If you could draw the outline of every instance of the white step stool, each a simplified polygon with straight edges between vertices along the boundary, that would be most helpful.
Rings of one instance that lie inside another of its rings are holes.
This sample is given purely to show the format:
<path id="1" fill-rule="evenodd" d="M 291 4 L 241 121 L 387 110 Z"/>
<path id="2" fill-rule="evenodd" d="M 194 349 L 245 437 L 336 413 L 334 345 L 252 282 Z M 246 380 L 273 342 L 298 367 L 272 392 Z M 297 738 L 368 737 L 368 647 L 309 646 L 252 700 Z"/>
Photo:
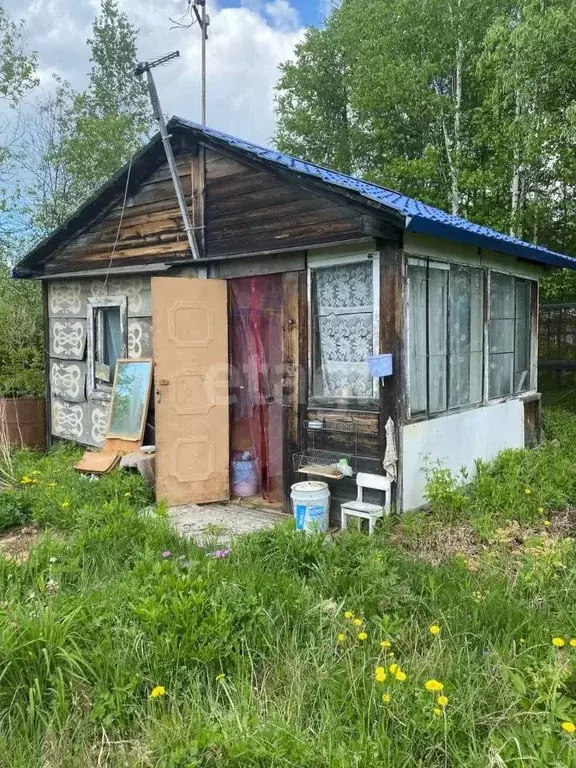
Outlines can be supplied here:
<path id="1" fill-rule="evenodd" d="M 373 533 L 376 520 L 386 514 L 387 516 L 390 512 L 391 481 L 387 477 L 383 476 L 365 473 L 358 473 L 356 477 L 357 488 L 358 488 L 356 501 L 345 502 L 341 507 L 341 529 L 343 530 L 347 528 L 349 517 L 354 517 L 362 519 L 367 519 L 369 524 L 369 535 Z M 385 495 L 384 505 L 368 503 L 363 501 L 363 491 L 364 487 L 383 491 Z"/>

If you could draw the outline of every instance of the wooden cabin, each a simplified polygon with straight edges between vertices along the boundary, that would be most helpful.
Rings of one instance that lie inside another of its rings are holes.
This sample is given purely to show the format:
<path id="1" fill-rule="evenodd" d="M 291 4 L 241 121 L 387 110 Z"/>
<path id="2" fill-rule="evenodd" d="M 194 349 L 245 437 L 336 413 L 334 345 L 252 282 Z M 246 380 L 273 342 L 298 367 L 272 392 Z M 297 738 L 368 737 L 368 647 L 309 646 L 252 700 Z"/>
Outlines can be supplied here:
<path id="1" fill-rule="evenodd" d="M 44 291 L 49 436 L 99 448 L 104 441 L 115 360 L 125 357 L 154 359 L 154 393 L 147 440 L 157 445 L 157 495 L 174 504 L 231 498 L 230 479 L 288 511 L 291 484 L 308 476 L 302 469 L 325 466 L 336 519 L 341 501 L 356 496 L 354 476 L 337 479 L 333 466 L 344 457 L 353 471 L 382 474 L 388 439 L 388 459 L 396 454 L 394 497 L 398 509 L 416 508 L 425 502 L 425 466 L 465 467 L 473 475 L 475 459 L 489 460 L 504 448 L 532 445 L 538 441 L 540 404 L 537 383 L 538 280 L 549 267 L 576 268 L 576 260 L 472 223 L 397 193 L 173 117 L 168 126 L 181 182 L 201 257 L 192 258 L 161 141 L 157 135 L 62 226 L 30 251 L 14 270 L 14 277 L 41 279 Z M 392 375 L 373 376 L 366 360 L 379 353 L 392 355 Z"/>

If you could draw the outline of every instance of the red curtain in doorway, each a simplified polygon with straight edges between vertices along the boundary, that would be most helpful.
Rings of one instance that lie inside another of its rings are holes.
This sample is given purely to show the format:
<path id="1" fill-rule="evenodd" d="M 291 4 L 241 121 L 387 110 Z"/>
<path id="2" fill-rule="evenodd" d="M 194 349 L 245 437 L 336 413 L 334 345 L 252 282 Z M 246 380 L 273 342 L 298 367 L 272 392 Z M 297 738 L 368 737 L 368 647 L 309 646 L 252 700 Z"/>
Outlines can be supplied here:
<path id="1" fill-rule="evenodd" d="M 234 495 L 235 472 L 253 465 L 257 473 L 257 482 L 252 490 L 248 482 L 240 488 L 274 502 L 282 502 L 282 275 L 272 275 L 229 280 L 231 377 L 230 382 L 231 408 L 231 443 L 232 491 Z M 253 461 L 252 465 L 242 463 Z"/>

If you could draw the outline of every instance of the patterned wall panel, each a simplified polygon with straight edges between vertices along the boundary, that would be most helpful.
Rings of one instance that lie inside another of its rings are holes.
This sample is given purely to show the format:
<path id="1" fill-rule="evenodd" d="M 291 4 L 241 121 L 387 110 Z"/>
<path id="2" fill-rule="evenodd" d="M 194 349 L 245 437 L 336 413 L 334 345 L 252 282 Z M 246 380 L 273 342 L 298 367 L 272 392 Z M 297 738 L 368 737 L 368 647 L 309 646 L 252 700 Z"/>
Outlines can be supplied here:
<path id="1" fill-rule="evenodd" d="M 50 320 L 50 357 L 55 358 L 71 360 L 83 360 L 85 355 L 87 325 L 86 320 L 69 318 L 55 318 Z"/>
<path id="2" fill-rule="evenodd" d="M 86 401 L 86 363 L 81 361 L 75 362 L 68 362 L 52 359 L 50 362 L 50 384 L 53 395 L 68 402 L 79 403 Z"/>
<path id="3" fill-rule="evenodd" d="M 56 436 L 95 447 L 101 447 L 103 443 L 107 424 L 108 404 L 104 402 L 91 402 L 80 404 L 69 403 L 57 398 L 52 398 L 52 433 Z"/>
<path id="4" fill-rule="evenodd" d="M 55 280 L 49 283 L 49 313 L 51 317 L 68 317 L 85 318 L 87 314 L 87 302 L 89 298 L 101 298 L 106 296 L 125 295 L 127 299 L 127 312 L 129 317 L 151 317 L 151 287 L 150 278 L 127 276 L 123 277 L 110 278 L 106 284 L 104 278 Z"/>
<path id="5" fill-rule="evenodd" d="M 128 320 L 128 356 L 133 359 L 153 357 L 152 340 L 152 322 L 151 318 L 134 318 Z"/>
<path id="6" fill-rule="evenodd" d="M 115 276 L 109 279 L 106 284 L 103 278 L 62 279 L 48 282 L 48 299 L 50 339 L 50 367 L 52 422 L 52 433 L 56 436 L 94 447 L 102 447 L 107 424 L 108 403 L 100 400 L 86 398 L 86 376 L 87 372 L 86 347 L 88 299 L 109 295 L 123 295 L 127 297 L 128 330 L 128 354 L 130 358 L 152 357 L 151 283 L 149 277 L 128 276 L 122 277 Z"/>

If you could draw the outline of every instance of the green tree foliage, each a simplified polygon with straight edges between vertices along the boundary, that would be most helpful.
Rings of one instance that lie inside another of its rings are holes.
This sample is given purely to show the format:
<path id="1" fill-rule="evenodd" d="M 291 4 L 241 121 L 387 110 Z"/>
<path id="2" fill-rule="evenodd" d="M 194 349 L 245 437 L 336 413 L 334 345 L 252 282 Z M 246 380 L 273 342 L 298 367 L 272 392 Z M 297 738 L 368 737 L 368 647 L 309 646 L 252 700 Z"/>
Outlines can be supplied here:
<path id="1" fill-rule="evenodd" d="M 62 150 L 67 171 L 75 178 L 79 195 L 85 197 L 115 172 L 140 146 L 151 123 L 150 110 L 143 82 L 134 74 L 137 58 L 136 43 L 137 31 L 130 23 L 126 14 L 120 11 L 116 0 L 102 0 L 100 15 L 93 22 L 93 36 L 89 41 L 92 66 L 87 90 L 73 98 L 71 108 L 66 117 L 72 127 L 69 135 L 64 135 Z"/>
<path id="2" fill-rule="evenodd" d="M 483 3 L 467 0 L 346 0 L 332 12 L 323 30 L 310 30 L 297 48 L 294 60 L 283 64 L 277 91 L 278 130 L 275 138 L 279 149 L 368 178 L 459 214 L 560 251 L 576 254 L 576 78 L 576 2 L 572 0 L 487 0 Z M 544 284 L 544 296 L 573 293 L 570 278 L 561 273 Z"/>
<path id="3" fill-rule="evenodd" d="M 40 285 L 32 281 L 16 281 L 11 278 L 8 266 L 0 261 L 0 397 L 11 396 L 41 395 L 44 391 L 43 330 L 43 318 Z"/>

